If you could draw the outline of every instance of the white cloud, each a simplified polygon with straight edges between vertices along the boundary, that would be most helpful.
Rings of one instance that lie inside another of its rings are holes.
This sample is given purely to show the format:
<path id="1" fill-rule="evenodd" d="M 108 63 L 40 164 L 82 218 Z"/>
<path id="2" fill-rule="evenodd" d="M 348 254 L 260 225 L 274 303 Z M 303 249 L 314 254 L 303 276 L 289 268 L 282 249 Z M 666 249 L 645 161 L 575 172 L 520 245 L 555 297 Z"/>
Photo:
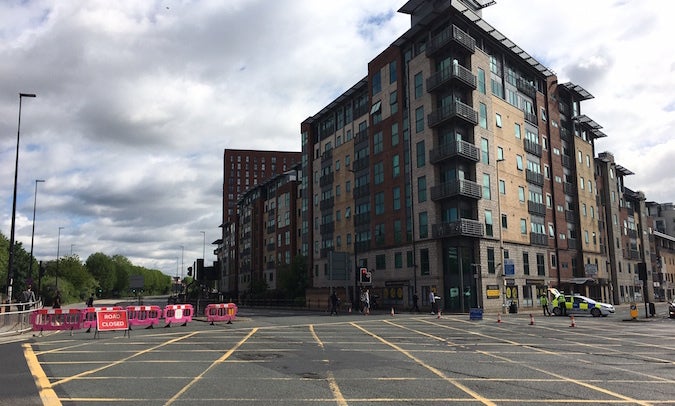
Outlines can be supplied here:
<path id="1" fill-rule="evenodd" d="M 366 75 L 368 63 L 409 27 L 410 16 L 396 13 L 405 0 L 359 1 L 267 0 L 59 1 L 0 2 L 0 119 L 0 184 L 1 196 L 0 229 L 9 235 L 18 92 L 36 92 L 39 97 L 23 101 L 17 240 L 30 244 L 34 178 L 47 180 L 39 185 L 35 253 L 42 260 L 56 257 L 58 227 L 62 226 L 61 253 L 73 252 L 84 258 L 96 251 L 125 255 L 135 263 L 173 273 L 183 245 L 186 265 L 202 255 L 202 231 L 206 231 L 208 262 L 213 260 L 211 242 L 219 238 L 221 217 L 222 155 L 224 148 L 300 150 L 299 125 Z M 652 0 L 636 2 L 587 1 L 545 2 L 530 0 L 501 0 L 484 11 L 485 19 L 566 80 L 580 84 L 597 97 L 583 106 L 585 113 L 602 125 L 609 137 L 600 141 L 597 150 L 612 150 L 620 164 L 637 173 L 628 180 L 628 186 L 645 191 L 650 200 L 675 201 L 671 169 L 673 119 L 675 58 L 666 45 L 674 30 L 668 20 L 670 3 Z"/>

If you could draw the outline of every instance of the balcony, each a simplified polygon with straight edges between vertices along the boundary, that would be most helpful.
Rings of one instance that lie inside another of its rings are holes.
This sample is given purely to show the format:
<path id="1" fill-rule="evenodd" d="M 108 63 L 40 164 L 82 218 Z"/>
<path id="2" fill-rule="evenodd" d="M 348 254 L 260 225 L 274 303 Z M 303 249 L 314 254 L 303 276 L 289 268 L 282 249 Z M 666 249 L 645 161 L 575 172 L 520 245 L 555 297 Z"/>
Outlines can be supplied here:
<path id="1" fill-rule="evenodd" d="M 562 165 L 567 168 L 572 169 L 573 169 L 574 165 L 573 162 L 574 162 L 573 158 L 567 155 L 562 154 L 561 157 L 562 161 Z"/>
<path id="2" fill-rule="evenodd" d="M 270 234 L 274 232 L 275 230 L 275 226 L 268 226 L 266 229 L 268 234 Z"/>
<path id="3" fill-rule="evenodd" d="M 327 234 L 332 234 L 334 231 L 335 227 L 335 223 L 333 222 L 328 222 L 330 223 L 322 224 L 320 226 L 320 232 L 322 235 Z"/>
<path id="4" fill-rule="evenodd" d="M 565 212 L 565 217 L 566 221 L 572 223 L 576 223 L 577 219 L 577 214 L 575 211 L 567 210 Z"/>
<path id="5" fill-rule="evenodd" d="M 478 113 L 470 106 L 458 101 L 435 110 L 430 114 L 428 116 L 428 126 L 433 127 L 437 126 L 445 122 L 455 118 L 459 119 L 474 126 L 478 124 Z"/>
<path id="6" fill-rule="evenodd" d="M 330 150 L 325 150 L 321 155 L 321 162 L 329 161 L 332 160 L 333 155 L 332 150 L 333 149 L 328 149 Z"/>
<path id="7" fill-rule="evenodd" d="M 359 171 L 368 168 L 369 164 L 369 156 L 365 156 L 367 157 L 359 158 L 353 161 L 352 165 L 352 171 Z"/>
<path id="8" fill-rule="evenodd" d="M 476 237 L 480 238 L 484 235 L 483 224 L 479 221 L 468 219 L 461 219 L 458 221 L 436 224 L 432 225 L 432 237 L 435 239 L 455 237 Z"/>
<path id="9" fill-rule="evenodd" d="M 321 187 L 323 187 L 332 184 L 334 181 L 334 173 L 330 172 L 332 173 L 326 174 L 324 175 L 319 178 L 319 183 Z"/>
<path id="10" fill-rule="evenodd" d="M 535 233 L 533 232 L 531 233 L 530 234 L 530 241 L 531 245 L 546 246 L 548 246 L 548 238 L 546 234 Z"/>
<path id="11" fill-rule="evenodd" d="M 576 187 L 575 184 L 568 182 L 563 182 L 563 190 L 565 194 L 572 195 L 576 195 L 577 193 Z"/>
<path id="12" fill-rule="evenodd" d="M 633 239 L 637 238 L 637 232 L 636 230 L 628 229 L 627 232 L 627 236 L 632 239 Z"/>
<path id="13" fill-rule="evenodd" d="M 540 173 L 537 173 L 527 168 L 526 173 L 526 180 L 530 183 L 541 186 L 545 185 L 544 184 L 544 175 Z"/>
<path id="14" fill-rule="evenodd" d="M 529 139 L 526 138 L 523 140 L 524 144 L 524 148 L 526 152 L 530 153 L 539 157 L 543 156 L 542 155 L 542 147 L 537 143 Z"/>
<path id="15" fill-rule="evenodd" d="M 431 92 L 438 88 L 441 88 L 446 85 L 456 83 L 464 85 L 471 89 L 476 89 L 476 76 L 468 69 L 460 65 L 454 65 L 437 72 L 429 77 L 426 82 L 427 92 Z"/>
<path id="16" fill-rule="evenodd" d="M 320 201 L 319 206 L 320 206 L 320 210 L 323 210 L 332 209 L 330 208 L 334 207 L 334 197 L 330 197 L 332 198 L 325 199 Z"/>
<path id="17" fill-rule="evenodd" d="M 626 258 L 634 260 L 637 260 L 642 259 L 638 250 L 631 249 L 629 250 L 625 250 L 624 253 L 626 254 Z"/>
<path id="18" fill-rule="evenodd" d="M 369 184 L 359 186 L 353 188 L 353 197 L 356 198 L 367 196 L 370 194 L 369 189 Z"/>
<path id="19" fill-rule="evenodd" d="M 467 180 L 453 180 L 431 188 L 431 199 L 435 201 L 453 197 L 460 196 L 476 199 L 481 199 L 482 195 L 482 186 L 475 182 Z"/>
<path id="20" fill-rule="evenodd" d="M 536 88 L 530 83 L 522 78 L 517 78 L 516 81 L 516 86 L 517 90 L 533 99 L 536 98 Z"/>
<path id="21" fill-rule="evenodd" d="M 461 140 L 455 142 L 451 142 L 447 144 L 441 145 L 437 148 L 430 150 L 429 159 L 432 164 L 436 164 L 449 159 L 458 158 L 464 158 L 477 163 L 480 159 L 480 150 L 474 145 L 465 141 Z"/>
<path id="22" fill-rule="evenodd" d="M 465 32 L 453 25 L 442 31 L 428 42 L 426 48 L 426 55 L 431 56 L 446 46 L 451 43 L 462 47 L 473 54 L 475 51 L 475 40 Z"/>
<path id="23" fill-rule="evenodd" d="M 572 134 L 570 130 L 565 127 L 563 127 L 562 125 L 558 128 L 560 128 L 560 135 L 563 140 L 570 142 L 572 141 Z"/>
<path id="24" fill-rule="evenodd" d="M 364 142 L 368 142 L 368 130 L 367 128 L 362 130 L 355 134 L 354 141 L 355 144 L 359 144 Z"/>
<path id="25" fill-rule="evenodd" d="M 534 113 L 523 111 L 524 117 L 525 120 L 536 126 L 538 124 L 538 120 L 536 114 Z"/>
<path id="26" fill-rule="evenodd" d="M 546 215 L 546 207 L 544 204 L 532 201 L 533 200 L 528 200 L 527 205 L 528 203 L 528 212 L 535 215 L 542 216 L 542 217 Z"/>
<path id="27" fill-rule="evenodd" d="M 578 247 L 577 239 L 571 238 L 569 238 L 567 239 L 568 249 L 576 250 Z"/>
<path id="28" fill-rule="evenodd" d="M 370 222 L 370 214 L 371 213 L 367 212 L 366 213 L 362 213 L 354 215 L 354 224 L 355 226 L 369 224 Z"/>

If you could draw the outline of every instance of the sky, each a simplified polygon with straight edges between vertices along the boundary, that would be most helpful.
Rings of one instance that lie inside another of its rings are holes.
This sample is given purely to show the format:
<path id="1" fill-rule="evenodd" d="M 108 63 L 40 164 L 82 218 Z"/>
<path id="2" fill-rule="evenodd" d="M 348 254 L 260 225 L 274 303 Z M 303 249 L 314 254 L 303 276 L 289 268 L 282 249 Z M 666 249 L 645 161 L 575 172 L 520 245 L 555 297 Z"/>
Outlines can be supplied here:
<path id="1" fill-rule="evenodd" d="M 36 93 L 36 98 L 22 98 L 16 227 L 16 239 L 29 251 L 35 206 L 36 210 L 34 254 L 38 260 L 54 260 L 59 255 L 78 255 L 83 261 L 94 252 L 125 256 L 137 265 L 179 275 L 205 252 L 207 266 L 215 260 L 213 242 L 219 238 L 222 213 L 223 153 L 225 148 L 300 151 L 300 124 L 367 75 L 367 64 L 410 27 L 410 17 L 397 12 L 405 0 L 254 0 L 200 1 L 12 0 L 0 2 L 0 229 L 9 238 L 20 93 Z M 538 0 L 500 0 L 483 11 L 484 19 L 558 75 L 560 84 L 572 80 L 596 97 L 582 104 L 582 112 L 600 124 L 608 137 L 597 141 L 596 152 L 612 151 L 618 164 L 636 173 L 626 179 L 628 188 L 644 191 L 649 201 L 675 202 L 675 187 L 675 53 L 673 49 L 675 3 L 668 0 L 569 0 L 562 2 Z"/>

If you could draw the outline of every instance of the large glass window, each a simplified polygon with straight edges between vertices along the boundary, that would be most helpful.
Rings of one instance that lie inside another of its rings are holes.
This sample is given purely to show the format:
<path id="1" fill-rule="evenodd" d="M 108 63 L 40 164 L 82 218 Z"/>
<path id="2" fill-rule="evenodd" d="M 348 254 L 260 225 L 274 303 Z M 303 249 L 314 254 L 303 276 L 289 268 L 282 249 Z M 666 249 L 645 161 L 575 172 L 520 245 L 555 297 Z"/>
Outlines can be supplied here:
<path id="1" fill-rule="evenodd" d="M 479 68 L 478 69 L 477 83 L 478 91 L 482 94 L 486 94 L 486 80 L 485 71 Z"/>
<path id="2" fill-rule="evenodd" d="M 495 260 L 495 252 L 494 248 L 487 248 L 487 263 L 488 273 L 490 274 L 494 274 L 496 273 Z"/>
<path id="3" fill-rule="evenodd" d="M 379 192 L 375 194 L 375 213 L 376 215 L 380 215 L 384 214 L 385 208 L 385 201 L 384 192 Z"/>
<path id="4" fill-rule="evenodd" d="M 480 127 L 487 129 L 487 106 L 483 103 L 479 103 L 479 123 Z"/>
<path id="5" fill-rule="evenodd" d="M 423 95 L 423 77 L 422 72 L 420 72 L 414 75 L 414 88 L 415 100 Z"/>
<path id="6" fill-rule="evenodd" d="M 383 135 L 382 131 L 377 131 L 373 136 L 373 140 L 374 144 L 373 149 L 373 154 L 375 154 L 379 153 L 383 151 Z"/>
<path id="7" fill-rule="evenodd" d="M 483 188 L 482 197 L 485 199 L 489 200 L 491 199 L 490 186 L 490 175 L 485 173 L 483 175 Z"/>
<path id="8" fill-rule="evenodd" d="M 381 83 L 381 71 L 377 71 L 379 72 L 374 73 L 372 77 L 372 91 L 373 95 L 374 95 L 380 92 L 382 88 Z"/>
<path id="9" fill-rule="evenodd" d="M 389 102 L 390 106 L 390 114 L 392 115 L 398 112 L 397 93 L 396 89 L 395 91 L 391 92 L 390 94 L 390 98 Z"/>
<path id="10" fill-rule="evenodd" d="M 389 65 L 389 83 L 391 84 L 397 81 L 397 65 L 396 61 L 392 61 Z"/>
<path id="11" fill-rule="evenodd" d="M 490 162 L 489 157 L 489 143 L 487 139 L 485 138 L 481 138 L 481 159 L 482 163 L 487 164 L 491 163 Z"/>
<path id="12" fill-rule="evenodd" d="M 425 202 L 427 200 L 427 196 L 426 177 L 424 176 L 418 178 L 418 186 L 417 190 L 418 200 L 419 203 Z"/>
<path id="13" fill-rule="evenodd" d="M 384 175 L 383 162 L 377 162 L 373 167 L 374 184 L 382 184 L 384 181 Z"/>
<path id="14" fill-rule="evenodd" d="M 393 156 L 392 161 L 392 175 L 394 178 L 400 175 L 400 158 L 398 154 Z"/>
<path id="15" fill-rule="evenodd" d="M 401 192 L 400 187 L 395 187 L 392 189 L 393 205 L 393 210 L 400 210 L 401 206 Z"/>
<path id="16" fill-rule="evenodd" d="M 430 274 L 430 270 L 429 251 L 428 249 L 421 249 L 420 252 L 420 271 L 421 275 L 428 275 Z"/>
<path id="17" fill-rule="evenodd" d="M 492 212 L 486 209 L 485 214 L 485 232 L 486 236 L 493 236 L 494 234 L 493 229 L 493 225 Z"/>
<path id="18" fill-rule="evenodd" d="M 424 129 L 424 107 L 422 106 L 415 110 L 415 124 L 416 132 L 418 133 L 423 131 Z"/>
<path id="19" fill-rule="evenodd" d="M 419 216 L 419 234 L 420 238 L 428 238 L 428 217 L 427 212 L 420 212 L 418 218 Z"/>
<path id="20" fill-rule="evenodd" d="M 416 149 L 417 167 L 420 168 L 425 166 L 425 154 L 426 156 L 425 145 L 424 140 L 417 142 L 416 147 Z"/>

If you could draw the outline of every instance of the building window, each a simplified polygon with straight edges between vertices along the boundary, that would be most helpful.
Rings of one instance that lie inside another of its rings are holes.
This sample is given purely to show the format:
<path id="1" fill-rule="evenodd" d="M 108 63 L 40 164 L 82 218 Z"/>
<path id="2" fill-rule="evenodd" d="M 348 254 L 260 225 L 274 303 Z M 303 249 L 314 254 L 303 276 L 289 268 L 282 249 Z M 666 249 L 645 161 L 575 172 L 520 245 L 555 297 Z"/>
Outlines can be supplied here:
<path id="1" fill-rule="evenodd" d="M 386 269 L 386 256 L 383 254 L 379 255 L 376 255 L 376 269 L 381 270 Z"/>
<path id="2" fill-rule="evenodd" d="M 420 168 L 425 166 L 425 144 L 423 140 L 419 141 L 416 145 L 416 149 L 417 167 Z"/>
<path id="3" fill-rule="evenodd" d="M 521 218 L 520 221 L 520 230 L 522 235 L 528 234 L 527 233 L 527 223 L 526 219 Z"/>
<path id="4" fill-rule="evenodd" d="M 496 126 L 500 128 L 502 127 L 502 118 L 500 114 L 498 113 L 496 113 Z"/>
<path id="5" fill-rule="evenodd" d="M 391 141 L 392 147 L 395 146 L 397 146 L 399 143 L 398 124 L 399 123 L 393 123 L 391 127 L 391 131 L 392 135 Z"/>
<path id="6" fill-rule="evenodd" d="M 501 180 L 499 180 L 499 193 L 503 195 L 506 193 L 505 190 L 505 181 Z"/>
<path id="7" fill-rule="evenodd" d="M 488 273 L 490 274 L 494 274 L 496 273 L 495 260 L 495 252 L 494 248 L 487 248 L 487 263 Z"/>
<path id="8" fill-rule="evenodd" d="M 373 167 L 373 174 L 374 184 L 382 184 L 384 181 L 384 175 L 383 162 L 377 162 Z"/>
<path id="9" fill-rule="evenodd" d="M 523 269 L 524 275 L 528 275 L 530 274 L 529 259 L 529 253 L 525 252 L 523 252 Z"/>
<path id="10" fill-rule="evenodd" d="M 477 83 L 478 91 L 482 94 L 486 94 L 486 80 L 485 71 L 479 68 L 478 69 Z"/>
<path id="11" fill-rule="evenodd" d="M 390 93 L 390 101 L 389 99 L 390 107 L 390 114 L 392 115 L 398 112 L 398 108 L 397 91 L 394 91 Z"/>
<path id="12" fill-rule="evenodd" d="M 537 263 L 537 274 L 540 276 L 545 276 L 545 261 L 544 254 L 542 254 L 538 253 L 537 255 L 536 253 Z"/>
<path id="13" fill-rule="evenodd" d="M 504 152 L 502 147 L 497 147 L 497 159 L 500 160 L 504 160 Z"/>
<path id="14" fill-rule="evenodd" d="M 379 131 L 373 135 L 373 143 L 374 141 L 373 149 L 373 153 L 376 154 L 381 153 L 383 149 L 383 132 Z"/>
<path id="15" fill-rule="evenodd" d="M 397 244 L 402 242 L 402 224 L 400 220 L 395 220 L 394 223 L 394 240 Z"/>
<path id="16" fill-rule="evenodd" d="M 419 234 L 420 238 L 428 238 L 428 217 L 427 212 L 420 212 L 419 215 Z"/>
<path id="17" fill-rule="evenodd" d="M 418 133 L 423 131 L 424 129 L 424 107 L 422 106 L 415 110 L 415 124 L 416 132 Z"/>
<path id="18" fill-rule="evenodd" d="M 389 65 L 389 83 L 391 84 L 397 81 L 397 65 L 396 61 L 392 61 Z"/>
<path id="19" fill-rule="evenodd" d="M 515 138 L 520 139 L 521 139 L 521 128 L 519 124 L 517 123 L 515 123 L 514 126 L 514 130 Z"/>
<path id="20" fill-rule="evenodd" d="M 520 186 L 518 187 L 518 191 L 519 201 L 521 202 L 525 202 L 525 191 L 524 187 Z"/>
<path id="21" fill-rule="evenodd" d="M 402 269 L 403 267 L 403 261 L 402 252 L 396 252 L 394 253 L 395 269 Z"/>
<path id="22" fill-rule="evenodd" d="M 508 218 L 507 214 L 501 214 L 501 226 L 503 229 L 507 229 L 508 227 Z"/>
<path id="23" fill-rule="evenodd" d="M 380 92 L 382 88 L 381 81 L 381 71 L 378 71 L 372 75 L 372 94 L 374 95 Z"/>
<path id="24" fill-rule="evenodd" d="M 486 209 L 485 214 L 485 232 L 486 236 L 494 236 L 493 227 L 492 212 Z"/>
<path id="25" fill-rule="evenodd" d="M 400 158 L 398 154 L 393 156 L 392 161 L 392 176 L 395 178 L 400 175 Z"/>
<path id="26" fill-rule="evenodd" d="M 420 271 L 421 275 L 430 275 L 429 249 L 421 249 L 420 252 Z"/>
<path id="27" fill-rule="evenodd" d="M 524 170 L 523 169 L 523 157 L 519 155 L 516 155 L 517 169 L 520 171 Z"/>
<path id="28" fill-rule="evenodd" d="M 380 245 L 384 244 L 385 240 L 385 226 L 382 222 L 381 224 L 376 224 L 375 227 L 375 233 L 376 245 Z"/>
<path id="29" fill-rule="evenodd" d="M 415 99 L 416 99 L 420 98 L 423 94 L 423 79 L 422 72 L 420 72 L 414 75 L 414 89 Z"/>
<path id="30" fill-rule="evenodd" d="M 427 177 L 423 176 L 418 178 L 418 189 L 417 193 L 418 197 L 418 203 L 426 202 L 427 198 L 426 178 Z"/>
<path id="31" fill-rule="evenodd" d="M 384 192 L 379 192 L 375 194 L 375 213 L 376 215 L 380 215 L 384 214 L 384 204 L 385 200 L 384 196 Z"/>
<path id="32" fill-rule="evenodd" d="M 490 187 L 490 175 L 484 173 L 483 176 L 483 191 L 482 196 L 484 199 L 491 200 Z"/>
<path id="33" fill-rule="evenodd" d="M 481 157 L 482 163 L 487 164 L 489 164 L 489 143 L 487 139 L 485 138 L 481 138 Z"/>
<path id="34" fill-rule="evenodd" d="M 400 210 L 401 206 L 401 194 L 400 187 L 395 187 L 392 189 L 393 205 L 393 210 Z"/>
<path id="35" fill-rule="evenodd" d="M 479 103 L 479 124 L 481 128 L 487 129 L 487 106 L 483 103 Z"/>

